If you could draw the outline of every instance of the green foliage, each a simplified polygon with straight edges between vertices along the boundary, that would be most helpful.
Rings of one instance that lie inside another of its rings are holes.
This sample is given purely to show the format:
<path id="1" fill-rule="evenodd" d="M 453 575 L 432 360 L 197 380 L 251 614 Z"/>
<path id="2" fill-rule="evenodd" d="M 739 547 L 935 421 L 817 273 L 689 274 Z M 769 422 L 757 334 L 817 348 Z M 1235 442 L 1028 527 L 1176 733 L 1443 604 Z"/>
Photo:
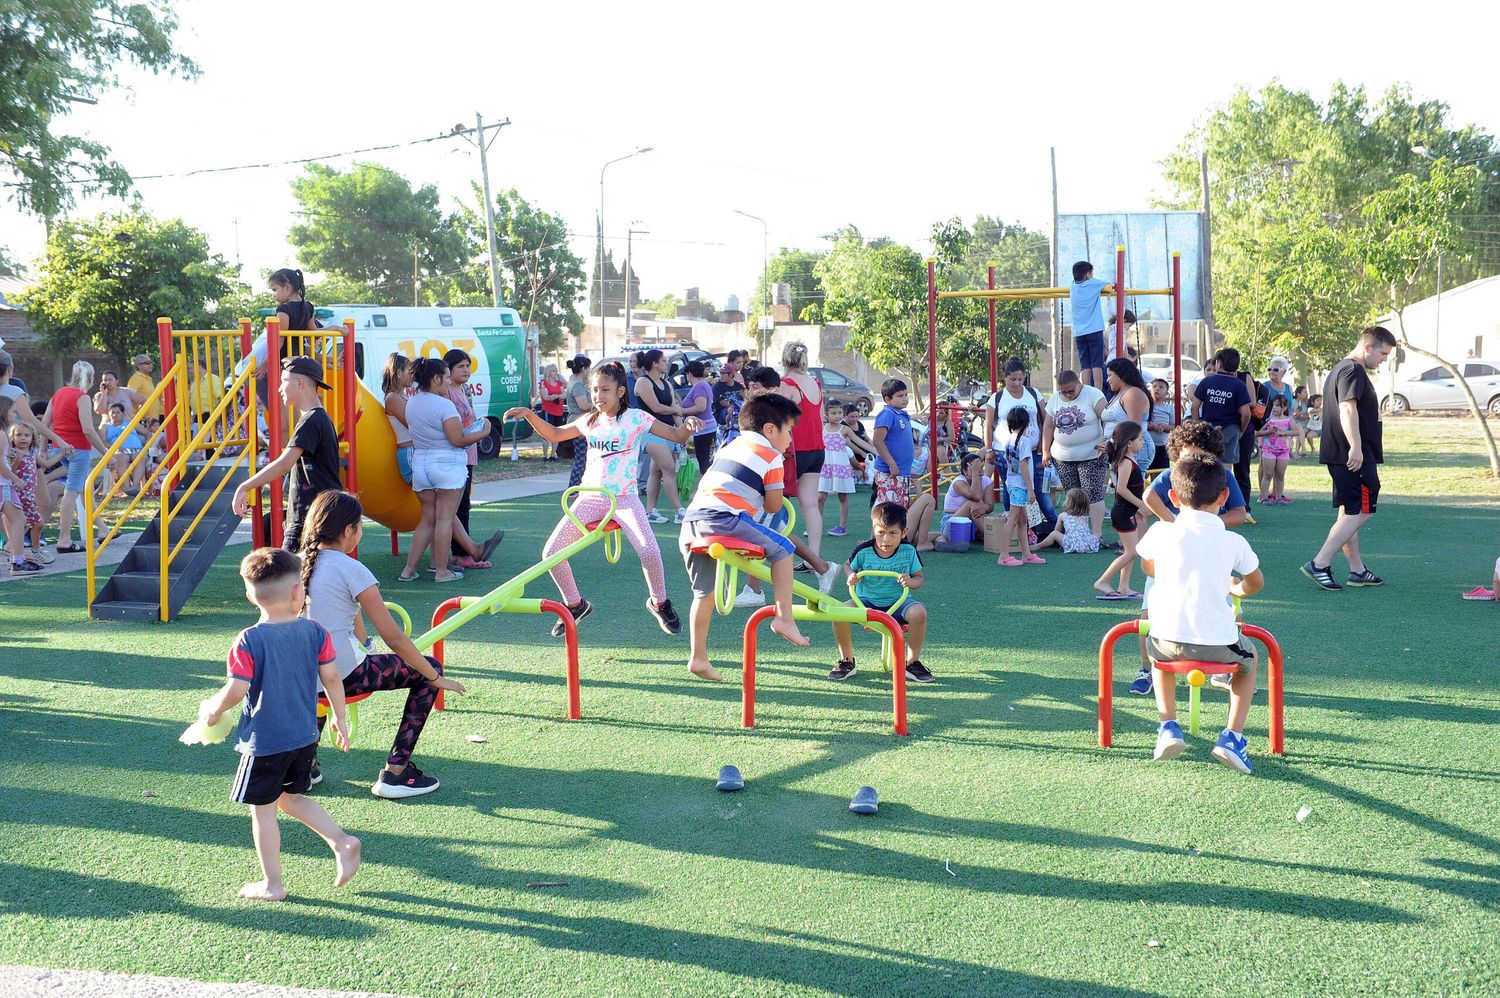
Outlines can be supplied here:
<path id="1" fill-rule="evenodd" d="M 828 254 L 823 252 L 792 249 L 782 247 L 771 256 L 761 274 L 752 299 L 746 303 L 747 316 L 754 320 L 766 310 L 765 305 L 772 300 L 771 285 L 784 282 L 790 286 L 791 315 L 800 319 L 805 314 L 816 317 L 823 302 L 825 292 L 816 273 L 816 264 Z"/>
<path id="2" fill-rule="evenodd" d="M 926 275 L 923 260 L 913 249 L 885 240 L 867 241 L 852 226 L 840 233 L 831 251 L 815 264 L 814 273 L 826 291 L 822 317 L 827 321 L 849 323 L 848 347 L 866 357 L 876 368 L 896 370 L 908 375 L 914 383 L 927 377 Z"/>
<path id="3" fill-rule="evenodd" d="M 1046 287 L 1050 282 L 1049 242 L 1046 235 L 987 216 L 977 216 L 972 227 L 965 227 L 956 216 L 933 225 L 932 238 L 937 263 L 939 290 L 954 290 L 987 287 L 987 267 L 994 262 L 997 288 Z M 982 299 L 947 299 L 938 303 L 939 349 L 940 371 L 951 382 L 970 377 L 987 383 L 990 369 L 990 347 L 988 331 L 988 302 Z M 1000 364 L 1014 355 L 1032 366 L 1043 343 L 1026 329 L 1037 303 L 1030 301 L 998 301 L 996 313 L 996 350 Z"/>
<path id="4" fill-rule="evenodd" d="M 67 220 L 54 225 L 38 279 L 21 300 L 51 350 L 61 354 L 88 348 L 100 350 L 124 366 L 126 358 L 139 351 L 154 351 L 157 341 L 156 318 L 169 315 L 179 328 L 198 328 L 216 318 L 210 304 L 234 293 L 230 267 L 220 256 L 211 254 L 206 236 L 177 219 L 159 220 L 138 210 L 81 220 Z"/>
<path id="5" fill-rule="evenodd" d="M 119 70 L 125 65 L 192 78 L 198 71 L 192 62 L 173 50 L 172 37 L 179 23 L 169 2 L 139 3 L 120 0 L 3 0 L 0 4 L 0 130 L 0 166 L 15 176 L 8 193 L 21 209 L 51 220 L 73 205 L 77 193 L 89 194 L 99 191 L 122 197 L 130 190 L 130 176 L 101 143 L 56 131 L 53 120 L 66 115 L 75 99 L 94 99 L 119 85 Z"/>
<path id="6" fill-rule="evenodd" d="M 585 291 L 583 261 L 569 249 L 567 226 L 562 218 L 535 207 L 512 188 L 496 194 L 495 221 L 502 279 L 501 299 L 519 311 L 524 322 L 538 324 L 542 352 L 553 352 L 561 347 L 565 330 L 580 331 L 584 323 L 575 305 Z M 481 272 L 484 276 L 477 286 L 489 289 L 488 250 L 481 186 L 475 184 L 472 189 L 475 205 L 460 204 L 456 221 L 463 236 L 469 273 Z"/>
<path id="7" fill-rule="evenodd" d="M 463 241 L 451 221 L 441 214 L 437 188 L 431 184 L 414 189 L 404 176 L 384 166 L 357 162 L 345 173 L 321 164 L 312 164 L 291 184 L 304 220 L 292 226 L 287 236 L 307 269 L 363 282 L 384 302 L 401 306 L 417 300 L 413 287 L 414 268 L 428 292 L 458 271 Z"/>
<path id="8" fill-rule="evenodd" d="M 1215 319 L 1231 341 L 1257 362 L 1274 353 L 1292 354 L 1302 366 L 1326 366 L 1347 350 L 1349 333 L 1378 313 L 1381 291 L 1358 279 L 1361 262 L 1351 244 L 1363 200 L 1408 175 L 1424 177 L 1436 166 L 1414 146 L 1459 162 L 1492 158 L 1497 150 L 1493 138 L 1473 126 L 1449 127 L 1446 103 L 1415 100 L 1406 87 L 1394 87 L 1374 99 L 1363 88 L 1337 83 L 1325 103 L 1274 81 L 1255 93 L 1242 88 L 1213 110 L 1164 162 L 1166 179 L 1175 192 L 1169 206 L 1194 209 L 1200 204 L 1199 153 L 1206 148 L 1210 163 Z M 1478 252 L 1446 269 L 1449 286 L 1500 270 L 1500 243 L 1483 233 L 1500 207 L 1500 172 L 1482 173 L 1466 213 L 1454 218 Z M 1435 275 L 1428 271 L 1410 289 L 1416 298 L 1435 292 Z"/>
<path id="9" fill-rule="evenodd" d="M 684 302 L 676 295 L 670 292 L 660 298 L 652 300 L 646 300 L 638 303 L 639 309 L 654 311 L 658 317 L 663 319 L 676 317 L 678 308 Z"/>
<path id="10" fill-rule="evenodd" d="M 22 273 L 23 268 L 19 261 L 11 256 L 7 247 L 0 246 L 0 276 L 18 276 Z"/>

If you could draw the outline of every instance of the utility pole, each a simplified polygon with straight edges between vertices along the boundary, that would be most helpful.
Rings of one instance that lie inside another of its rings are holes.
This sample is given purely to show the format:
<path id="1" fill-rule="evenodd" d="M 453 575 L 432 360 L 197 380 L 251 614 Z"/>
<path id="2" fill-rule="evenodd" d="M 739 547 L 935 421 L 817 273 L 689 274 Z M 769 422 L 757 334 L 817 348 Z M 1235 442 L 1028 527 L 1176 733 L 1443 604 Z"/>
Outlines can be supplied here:
<path id="1" fill-rule="evenodd" d="M 509 118 L 487 126 L 483 121 L 482 115 L 476 112 L 476 124 L 472 138 L 465 134 L 467 130 L 461 125 L 455 126 L 453 132 L 464 137 L 479 150 L 480 159 L 488 246 L 490 275 L 492 284 L 492 304 L 497 308 L 501 306 L 501 288 L 497 239 L 492 195 L 487 160 L 487 151 L 494 138 L 486 139 L 486 130 L 497 132 L 512 123 Z"/>
<path id="2" fill-rule="evenodd" d="M 1212 343 L 1214 326 L 1212 292 L 1212 269 L 1210 195 L 1208 164 L 1208 155 L 1206 149 L 1200 154 L 1200 177 L 1202 197 L 1201 211 L 1202 215 L 1202 259 L 1200 263 L 1200 277 L 1203 297 L 1204 317 L 1208 331 L 1207 343 L 1200 349 L 1200 353 L 1206 355 L 1205 351 Z M 1198 361 L 1203 362 L 1205 356 L 1200 356 Z"/>
<path id="3" fill-rule="evenodd" d="M 414 284 L 413 293 L 413 303 L 414 307 L 420 307 L 419 292 L 420 285 L 419 266 L 418 245 L 415 241 L 412 248 L 413 254 L 413 280 Z"/>
<path id="4" fill-rule="evenodd" d="M 599 302 L 601 325 L 601 355 L 607 355 L 607 284 L 604 268 L 605 257 L 604 246 L 604 215 L 605 173 L 609 165 L 653 151 L 651 146 L 641 146 L 629 154 L 606 161 L 600 169 L 600 203 L 598 223 L 599 229 L 598 265 L 599 273 Z"/>
<path id="5" fill-rule="evenodd" d="M 624 326 L 622 334 L 622 347 L 627 342 L 631 331 L 632 305 L 631 290 L 631 255 L 633 234 L 649 234 L 649 230 L 637 230 L 633 228 L 627 228 L 627 249 L 624 263 L 623 282 L 624 286 L 623 293 L 625 301 L 624 316 Z"/>
<path id="6" fill-rule="evenodd" d="M 1059 282 L 1058 265 L 1058 191 L 1055 147 L 1050 148 L 1052 196 L 1052 217 L 1050 265 L 1051 286 L 1057 287 Z M 1053 299 L 1051 306 L 1051 335 L 1052 357 L 1051 370 L 1052 386 L 1055 391 L 1061 369 L 1062 342 L 1060 317 L 1061 303 L 1059 299 Z"/>
<path id="7" fill-rule="evenodd" d="M 761 217 L 739 209 L 734 209 L 735 213 L 759 222 L 763 229 L 763 272 L 762 279 L 763 289 L 762 314 L 768 315 L 770 311 L 770 294 L 768 240 L 768 228 L 766 220 Z"/>

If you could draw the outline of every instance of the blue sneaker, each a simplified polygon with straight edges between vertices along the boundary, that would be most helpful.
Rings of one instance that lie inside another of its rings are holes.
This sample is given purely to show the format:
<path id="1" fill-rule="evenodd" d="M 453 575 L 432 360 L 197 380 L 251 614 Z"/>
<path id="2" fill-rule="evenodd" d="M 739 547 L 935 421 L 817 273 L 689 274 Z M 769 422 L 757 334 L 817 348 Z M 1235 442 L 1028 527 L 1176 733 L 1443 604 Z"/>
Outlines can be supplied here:
<path id="1" fill-rule="evenodd" d="M 1138 671 L 1137 675 L 1129 688 L 1130 693 L 1142 696 L 1150 696 L 1153 691 L 1153 677 L 1150 669 L 1143 668 Z"/>
<path id="2" fill-rule="evenodd" d="M 1243 735 L 1237 736 L 1226 729 L 1220 734 L 1211 755 L 1230 768 L 1247 775 L 1252 773 L 1253 769 L 1247 753 L 1248 741 Z"/>
<path id="3" fill-rule="evenodd" d="M 1185 740 L 1179 724 L 1174 720 L 1160 722 L 1157 741 L 1153 756 L 1154 761 L 1174 759 L 1181 755 L 1185 747 Z"/>

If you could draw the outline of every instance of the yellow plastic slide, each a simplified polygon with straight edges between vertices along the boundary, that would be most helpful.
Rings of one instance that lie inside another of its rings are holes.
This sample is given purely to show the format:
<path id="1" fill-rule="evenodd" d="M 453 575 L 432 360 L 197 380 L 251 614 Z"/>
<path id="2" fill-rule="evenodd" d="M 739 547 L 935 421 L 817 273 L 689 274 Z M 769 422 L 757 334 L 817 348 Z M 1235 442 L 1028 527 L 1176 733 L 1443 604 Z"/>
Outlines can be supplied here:
<path id="1" fill-rule="evenodd" d="M 409 484 L 402 479 L 397 466 L 395 436 L 381 401 L 362 383 L 357 388 L 356 409 L 356 470 L 359 498 L 367 516 L 386 526 L 402 532 L 414 531 L 421 519 L 420 503 Z"/>

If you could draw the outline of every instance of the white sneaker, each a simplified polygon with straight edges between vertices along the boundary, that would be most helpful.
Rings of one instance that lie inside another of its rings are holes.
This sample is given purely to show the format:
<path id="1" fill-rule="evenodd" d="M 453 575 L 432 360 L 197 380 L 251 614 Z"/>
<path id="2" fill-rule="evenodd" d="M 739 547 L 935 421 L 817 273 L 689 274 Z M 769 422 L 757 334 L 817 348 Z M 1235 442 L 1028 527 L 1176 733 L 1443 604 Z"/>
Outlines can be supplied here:
<path id="1" fill-rule="evenodd" d="M 825 595 L 830 594 L 834 585 L 837 580 L 841 566 L 835 562 L 830 562 L 827 570 L 818 576 L 818 587 L 820 592 Z"/>
<path id="2" fill-rule="evenodd" d="M 767 601 L 764 593 L 756 591 L 747 586 L 735 597 L 734 608 L 756 608 L 765 606 Z"/>
<path id="3" fill-rule="evenodd" d="M 30 556 L 33 560 L 43 565 L 50 565 L 55 562 L 56 556 L 44 545 L 43 547 L 31 549 Z"/>
<path id="4" fill-rule="evenodd" d="M 658 524 L 668 522 L 668 518 L 653 508 L 647 512 L 646 519 L 648 523 Z"/>
<path id="5" fill-rule="evenodd" d="M 677 509 L 674 519 L 674 523 L 681 524 L 684 520 L 686 511 L 686 507 Z"/>

